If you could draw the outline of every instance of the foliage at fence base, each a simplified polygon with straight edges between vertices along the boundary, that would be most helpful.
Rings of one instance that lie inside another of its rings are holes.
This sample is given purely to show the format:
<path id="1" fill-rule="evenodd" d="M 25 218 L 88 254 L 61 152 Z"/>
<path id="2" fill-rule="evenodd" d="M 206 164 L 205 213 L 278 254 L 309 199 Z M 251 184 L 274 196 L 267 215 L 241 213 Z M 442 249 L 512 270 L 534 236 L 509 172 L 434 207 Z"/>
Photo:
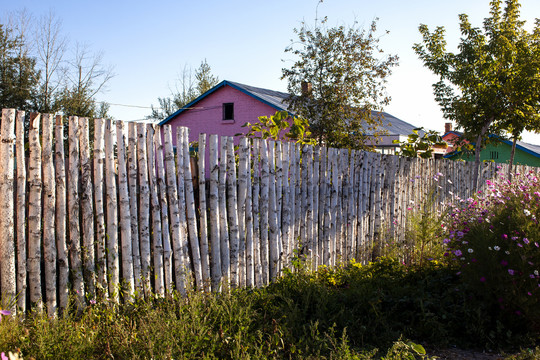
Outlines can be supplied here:
<path id="1" fill-rule="evenodd" d="M 393 259 L 383 258 L 364 266 L 356 262 L 334 268 L 322 267 L 314 273 L 300 263 L 282 278 L 265 288 L 234 290 L 221 293 L 189 293 L 187 297 L 176 295 L 167 298 L 155 297 L 150 300 L 137 300 L 121 305 L 105 299 L 89 306 L 81 313 L 69 312 L 55 319 L 38 312 L 31 313 L 26 319 L 6 315 L 0 324 L 0 350 L 18 350 L 26 358 L 116 358 L 120 359 L 211 358 L 239 359 L 248 358 L 313 358 L 370 359 L 385 355 L 385 359 L 405 358 L 410 359 L 428 359 L 418 343 L 440 346 L 455 344 L 465 347 L 493 347 L 499 344 L 509 346 L 532 343 L 540 338 L 535 332 L 508 335 L 503 323 L 494 327 L 494 315 L 466 291 L 454 269 L 431 260 L 423 266 L 406 266 Z"/>

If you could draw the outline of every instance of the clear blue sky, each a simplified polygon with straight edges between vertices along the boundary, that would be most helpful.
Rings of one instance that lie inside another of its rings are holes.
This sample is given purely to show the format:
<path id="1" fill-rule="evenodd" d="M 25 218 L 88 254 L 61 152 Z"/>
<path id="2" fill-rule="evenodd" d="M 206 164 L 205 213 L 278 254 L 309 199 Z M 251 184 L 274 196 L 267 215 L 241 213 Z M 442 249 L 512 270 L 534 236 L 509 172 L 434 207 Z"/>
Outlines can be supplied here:
<path id="1" fill-rule="evenodd" d="M 98 0 L 89 1 L 67 0 L 0 0 L 2 18 L 9 12 L 25 8 L 36 17 L 47 14 L 51 9 L 63 22 L 64 32 L 73 43 L 77 41 L 89 44 L 94 51 L 103 51 L 105 63 L 113 65 L 116 76 L 110 81 L 107 92 L 99 95 L 99 99 L 115 104 L 143 106 L 157 105 L 157 97 L 168 96 L 185 65 L 196 68 L 205 58 L 220 80 L 229 80 L 275 90 L 286 91 L 286 82 L 280 79 L 282 67 L 289 67 L 293 59 L 283 51 L 294 37 L 293 28 L 299 27 L 302 20 L 313 24 L 318 0 L 274 0 L 270 1 L 240 0 L 173 1 L 157 0 L 152 1 Z M 442 131 L 445 121 L 433 97 L 431 85 L 436 79 L 422 64 L 412 49 L 413 44 L 421 40 L 418 30 L 419 23 L 427 24 L 430 28 L 441 25 L 446 27 L 449 48 L 454 49 L 459 39 L 458 14 L 467 13 L 473 25 L 480 27 L 489 10 L 489 0 L 368 0 L 327 0 L 318 6 L 318 17 L 328 16 L 330 25 L 350 24 L 355 20 L 366 28 L 377 17 L 381 36 L 388 29 L 389 34 L 382 36 L 380 45 L 386 53 L 396 54 L 401 58 L 390 79 L 386 90 L 393 99 L 386 111 L 416 126 Z M 144 118 L 151 110 L 113 105 L 110 112 L 118 120 L 135 120 Z M 535 17 L 540 17 L 540 0 L 522 0 L 521 16 L 531 28 Z M 525 135 L 524 140 L 540 145 L 540 136 Z"/>

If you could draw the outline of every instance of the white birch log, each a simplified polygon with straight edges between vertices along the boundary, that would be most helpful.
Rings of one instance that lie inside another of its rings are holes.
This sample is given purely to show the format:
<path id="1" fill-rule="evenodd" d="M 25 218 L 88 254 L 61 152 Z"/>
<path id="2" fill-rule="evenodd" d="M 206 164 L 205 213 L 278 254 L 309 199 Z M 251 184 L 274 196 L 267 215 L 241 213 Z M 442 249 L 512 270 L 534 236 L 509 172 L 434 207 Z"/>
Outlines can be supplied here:
<path id="1" fill-rule="evenodd" d="M 238 176 L 238 206 L 239 239 L 238 256 L 238 284 L 241 288 L 245 286 L 246 271 L 245 266 L 246 233 L 245 234 L 246 226 L 246 206 L 248 171 L 247 165 L 249 148 L 248 147 L 248 139 L 244 137 L 240 141 L 238 153 L 239 157 Z"/>
<path id="2" fill-rule="evenodd" d="M 253 258 L 254 254 L 253 247 L 253 216 L 252 201 L 252 197 L 251 162 L 251 158 L 250 153 L 248 147 L 247 160 L 247 188 L 246 199 L 245 220 L 246 224 L 245 253 L 246 281 L 246 285 L 249 287 L 254 287 L 255 285 L 254 269 Z"/>
<path id="3" fill-rule="evenodd" d="M 161 212 L 158 195 L 158 191 L 156 175 L 156 156 L 154 148 L 154 136 L 155 130 L 153 124 L 146 124 L 147 133 L 146 137 L 147 145 L 148 175 L 148 182 L 150 190 L 151 217 L 152 219 L 152 240 L 153 268 L 154 272 L 153 276 L 154 282 L 154 291 L 156 295 L 164 296 L 163 248 L 161 216 Z"/>
<path id="4" fill-rule="evenodd" d="M 186 296 L 186 277 L 185 273 L 186 269 L 182 242 L 186 235 L 185 233 L 181 233 L 177 182 L 172 141 L 171 125 L 166 125 L 163 127 L 164 132 L 165 158 L 167 189 L 169 203 L 173 254 L 174 260 L 174 272 L 176 289 L 184 296 Z"/>
<path id="5" fill-rule="evenodd" d="M 14 314 L 16 310 L 16 299 L 17 292 L 15 261 L 16 253 L 15 254 L 14 211 L 13 203 L 14 195 L 14 184 L 15 180 L 14 175 L 15 121 L 15 110 L 11 109 L 3 109 L 0 136 L 0 198 L 2 202 L 0 209 L 0 248 L 1 252 L 0 257 L 1 264 L 0 269 L 2 302 L 7 305 L 9 304 L 9 308 Z M 34 132 L 33 136 L 38 136 Z"/>
<path id="6" fill-rule="evenodd" d="M 118 172 L 118 197 L 120 217 L 120 235 L 122 254 L 122 269 L 123 287 L 125 299 L 129 301 L 132 297 L 134 292 L 134 279 L 132 250 L 131 227 L 130 196 L 129 191 L 126 152 L 126 147 L 123 121 L 116 121 L 117 148 Z"/>
<path id="7" fill-rule="evenodd" d="M 226 184 L 227 178 L 227 146 L 228 138 L 225 136 L 221 136 L 221 149 L 219 171 L 219 182 L 218 186 L 219 198 L 219 219 L 220 233 L 221 271 L 222 275 L 228 283 L 230 276 L 230 256 L 229 239 L 227 217 L 228 219 L 227 212 Z"/>
<path id="8" fill-rule="evenodd" d="M 339 236 L 338 207 L 339 183 L 339 157 L 338 159 L 339 149 L 331 149 L 332 173 L 331 202 L 331 219 L 332 225 L 330 231 L 330 261 L 329 266 L 336 266 L 336 258 L 338 254 L 338 247 L 340 243 L 338 238 Z"/>
<path id="9" fill-rule="evenodd" d="M 312 254 L 312 258 L 313 268 L 316 269 L 319 265 L 319 199 L 319 195 L 320 187 L 319 180 L 320 168 L 319 170 L 320 162 L 319 158 L 320 156 L 320 148 L 317 146 L 313 148 L 313 182 L 312 186 L 313 190 L 313 202 L 312 209 L 313 233 L 311 237 L 312 249 L 311 247 Z"/>
<path id="10" fill-rule="evenodd" d="M 221 261 L 220 226 L 219 195 L 218 189 L 219 185 L 219 154 L 218 135 L 210 135 L 209 140 L 209 149 L 210 155 L 209 159 L 210 173 L 210 182 L 209 201 L 211 252 L 211 273 L 212 287 L 213 291 L 218 292 L 220 291 L 221 279 L 222 275 L 221 268 Z"/>
<path id="11" fill-rule="evenodd" d="M 197 225 L 195 213 L 195 207 L 193 183 L 192 173 L 190 164 L 189 145 L 188 139 L 189 137 L 189 129 L 184 127 L 180 127 L 183 139 L 183 154 L 184 180 L 186 201 L 187 213 L 187 221 L 189 233 L 189 239 L 191 248 L 192 260 L 192 264 L 194 271 L 195 283 L 198 290 L 200 291 L 204 289 L 202 273 L 201 256 L 199 244 L 199 239 L 197 231 Z"/>
<path id="12" fill-rule="evenodd" d="M 109 295 L 114 301 L 118 302 L 119 298 L 120 272 L 119 266 L 118 239 L 118 220 L 117 199 L 116 168 L 114 158 L 113 135 L 112 120 L 105 120 L 105 169 L 106 199 L 106 208 L 107 212 L 106 221 L 107 253 L 108 272 L 109 280 Z"/>
<path id="13" fill-rule="evenodd" d="M 282 147 L 282 167 L 283 171 L 282 182 L 283 193 L 282 204 L 281 230 L 281 238 L 282 248 L 281 261 L 286 268 L 289 264 L 289 259 L 290 233 L 291 228 L 290 225 L 290 214 L 291 210 L 290 203 L 290 193 L 291 187 L 289 183 L 289 142 L 283 142 Z"/>
<path id="14" fill-rule="evenodd" d="M 129 192 L 130 193 L 129 202 L 131 217 L 130 221 L 131 227 L 132 252 L 133 264 L 134 289 L 139 292 L 143 290 L 143 287 L 141 275 L 141 257 L 140 252 L 138 206 L 138 194 L 139 196 L 137 177 L 138 179 L 137 152 L 137 132 L 136 123 L 130 122 L 128 125 L 128 152 L 127 156 Z"/>
<path id="15" fill-rule="evenodd" d="M 325 217 L 327 210 L 326 204 L 327 190 L 327 182 L 329 176 L 327 172 L 327 147 L 320 147 L 320 162 L 319 181 L 320 185 L 318 213 L 318 219 L 319 227 L 318 240 L 319 244 L 318 249 L 318 265 L 322 265 L 325 264 L 324 259 L 326 249 L 324 244 L 328 243 L 326 236 L 328 233 L 326 229 Z"/>
<path id="16" fill-rule="evenodd" d="M 314 199 L 313 194 L 313 147 L 306 145 L 304 149 L 305 158 L 302 160 L 306 162 L 307 172 L 307 177 L 306 186 L 307 190 L 306 197 L 306 236 L 305 243 L 307 252 L 306 253 L 306 257 L 312 265 L 312 270 L 315 264 L 314 259 L 314 245 L 315 247 L 313 228 L 314 224 L 313 213 L 313 203 Z"/>
<path id="17" fill-rule="evenodd" d="M 199 134 L 198 161 L 198 174 L 199 196 L 199 234 L 200 240 L 201 262 L 202 274 L 204 287 L 207 292 L 211 290 L 211 279 L 210 268 L 208 238 L 207 208 L 206 195 L 206 171 L 205 167 L 206 147 L 206 134 Z"/>
<path id="18" fill-rule="evenodd" d="M 39 133 L 40 115 L 36 113 L 30 114 L 29 135 L 30 152 L 28 173 L 29 189 L 28 233 L 28 272 L 30 299 L 31 303 L 41 309 L 42 307 L 42 296 L 41 271 L 40 267 L 41 259 L 41 228 L 42 214 L 41 210 L 42 194 L 42 179 L 41 146 L 39 140 Z"/>
<path id="19" fill-rule="evenodd" d="M 268 284 L 270 272 L 269 265 L 269 171 L 268 148 L 267 141 L 263 139 L 260 141 L 261 169 L 261 181 L 260 204 L 260 216 L 261 220 L 260 233 L 260 254 L 261 262 L 262 282 L 263 286 Z"/>
<path id="20" fill-rule="evenodd" d="M 15 147 L 17 186 L 16 202 L 15 206 L 16 212 L 17 263 L 16 294 L 18 294 L 17 301 L 17 305 L 21 312 L 26 312 L 27 286 L 27 253 L 26 249 L 27 245 L 26 228 L 26 172 L 24 127 L 25 111 L 18 111 L 16 115 L 15 132 Z M 2 260 L 2 264 L 10 265 L 10 261 Z M 2 235 L 0 239 L 8 239 L 10 235 L 6 236 Z M 9 254 L 9 249 L 8 249 L 1 254 Z M 65 216 L 64 218 L 64 238 L 65 236 Z M 1 229 L 8 229 L 2 225 Z M 2 130 L 0 134 L 7 133 Z M 8 113 L 7 117 L 12 116 Z M 8 121 L 2 121 L 3 124 Z M 1 218 L 7 218 L 2 215 Z"/>
<path id="21" fill-rule="evenodd" d="M 147 151 L 147 136 L 145 124 L 137 124 L 137 158 L 139 174 L 139 240 L 141 260 L 141 274 L 143 287 L 145 296 L 149 296 L 151 291 L 150 272 L 151 259 L 150 222 L 150 192 L 148 176 Z"/>
<path id="22" fill-rule="evenodd" d="M 301 176 L 301 198 L 298 200 L 301 205 L 300 215 L 301 213 L 300 222 L 300 231 L 299 233 L 300 239 L 301 252 L 304 257 L 308 252 L 308 245 L 307 220 L 308 212 L 307 208 L 308 196 L 308 168 L 307 153 L 308 145 L 304 144 L 301 148 L 301 164 L 300 168 Z"/>
<path id="23" fill-rule="evenodd" d="M 259 205 L 260 183 L 260 163 L 259 154 L 260 144 L 259 139 L 253 139 L 253 143 L 252 147 L 253 151 L 253 184 L 252 201 L 253 211 L 252 211 L 254 219 L 253 224 L 253 258 L 254 278 L 255 286 L 259 287 L 263 285 L 262 275 L 261 254 L 260 250 L 261 246 L 260 223 L 261 218 Z"/>
<path id="24" fill-rule="evenodd" d="M 279 273 L 279 246 L 278 242 L 279 238 L 278 231 L 277 208 L 276 189 L 275 184 L 276 180 L 275 151 L 275 141 L 268 141 L 269 185 L 269 222 L 269 251 L 270 263 L 269 267 L 270 275 L 270 280 L 274 281 L 277 277 Z"/>
<path id="25" fill-rule="evenodd" d="M 288 242 L 288 264 L 290 267 L 290 261 L 293 257 L 296 241 L 296 230 L 297 232 L 296 221 L 297 218 L 296 213 L 296 181 L 298 168 L 298 164 L 296 160 L 296 143 L 291 143 L 289 147 L 289 174 L 290 172 L 289 187 L 290 190 L 289 195 L 290 199 L 289 200 L 290 215 L 289 226 L 290 226 Z"/>
<path id="26" fill-rule="evenodd" d="M 80 163 L 81 174 L 80 181 L 81 190 L 80 193 L 82 225 L 82 249 L 83 273 L 86 286 L 86 294 L 92 300 L 95 296 L 95 264 L 94 241 L 94 223 L 93 200 L 90 155 L 89 132 L 88 118 L 79 117 L 79 124 Z"/>
<path id="27" fill-rule="evenodd" d="M 186 286 L 192 287 L 191 285 L 193 282 L 190 248 L 188 237 L 187 217 L 186 219 L 187 208 L 185 192 L 184 159 L 184 141 L 188 141 L 183 137 L 183 127 L 177 127 L 176 137 L 177 151 L 177 171 L 178 193 L 179 212 L 180 220 L 180 230 L 183 253 L 183 258 L 185 263 L 186 275 Z"/>
<path id="28" fill-rule="evenodd" d="M 94 119 L 94 148 L 93 152 L 94 156 L 94 193 L 95 213 L 96 235 L 95 244 L 96 242 L 96 270 L 98 289 L 98 293 L 108 294 L 107 277 L 106 240 L 104 203 L 103 192 L 105 153 L 104 148 L 104 128 L 105 124 L 103 119 Z"/>
<path id="29" fill-rule="evenodd" d="M 165 180 L 165 174 L 163 154 L 164 150 L 161 139 L 162 133 L 161 129 L 157 126 L 157 130 L 154 135 L 154 144 L 156 151 L 157 177 L 158 190 L 161 213 L 163 252 L 163 271 L 165 292 L 169 293 L 173 291 L 172 260 L 171 237 L 169 226 L 169 206 L 167 196 L 167 188 Z"/>
<path id="30" fill-rule="evenodd" d="M 239 239 L 238 210 L 237 203 L 238 205 L 237 190 L 237 178 L 233 137 L 229 137 L 227 143 L 227 158 L 228 162 L 227 169 L 228 172 L 227 177 L 227 185 L 228 193 L 227 197 L 229 230 L 230 248 L 230 285 L 234 287 L 238 286 L 238 253 Z"/>
<path id="31" fill-rule="evenodd" d="M 43 114 L 42 129 L 43 150 L 42 155 L 43 183 L 43 243 L 45 278 L 45 289 L 47 309 L 49 316 L 55 316 L 57 308 L 57 285 L 56 260 L 55 223 L 55 206 L 56 198 L 55 179 L 53 157 L 53 134 L 54 120 L 52 114 Z"/>
<path id="32" fill-rule="evenodd" d="M 64 126 L 61 114 L 57 115 L 55 129 L 55 159 L 56 201 L 55 207 L 56 229 L 56 241 L 58 268 L 58 305 L 61 309 L 65 309 L 68 305 L 69 289 L 69 279 L 68 250 L 66 239 L 66 181 L 65 162 L 64 139 Z M 21 147 L 21 154 L 25 150 Z M 19 165 L 16 167 L 19 169 Z"/>
<path id="33" fill-rule="evenodd" d="M 282 141 L 276 141 L 274 150 L 275 156 L 275 183 L 276 205 L 277 230 L 278 242 L 278 253 L 281 254 L 283 249 L 283 246 L 281 242 L 281 222 L 282 214 L 283 180 L 283 166 Z M 278 267 L 282 266 L 278 262 Z M 280 259 L 277 260 L 280 261 Z"/>

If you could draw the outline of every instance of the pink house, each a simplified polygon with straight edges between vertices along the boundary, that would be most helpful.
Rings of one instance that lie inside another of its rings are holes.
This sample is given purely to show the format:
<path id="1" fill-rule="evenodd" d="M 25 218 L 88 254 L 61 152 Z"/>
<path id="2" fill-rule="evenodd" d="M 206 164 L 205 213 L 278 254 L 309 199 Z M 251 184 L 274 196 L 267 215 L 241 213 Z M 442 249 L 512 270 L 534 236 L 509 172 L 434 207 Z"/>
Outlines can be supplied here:
<path id="1" fill-rule="evenodd" d="M 177 126 L 184 126 L 190 128 L 189 141 L 197 141 L 200 133 L 215 134 L 222 136 L 233 136 L 239 133 L 246 133 L 248 129 L 241 126 L 248 122 L 256 122 L 259 116 L 272 116 L 276 111 L 287 110 L 287 105 L 285 101 L 290 94 L 250 86 L 229 81 L 223 81 L 158 124 L 160 125 L 171 125 L 174 145 L 176 146 L 175 134 Z"/>

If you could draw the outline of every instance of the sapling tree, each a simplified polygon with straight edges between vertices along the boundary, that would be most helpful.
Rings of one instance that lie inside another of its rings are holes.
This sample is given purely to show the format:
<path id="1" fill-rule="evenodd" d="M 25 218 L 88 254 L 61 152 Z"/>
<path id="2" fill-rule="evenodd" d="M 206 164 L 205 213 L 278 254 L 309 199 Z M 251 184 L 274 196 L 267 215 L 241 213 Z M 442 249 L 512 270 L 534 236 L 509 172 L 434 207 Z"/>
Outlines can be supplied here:
<path id="1" fill-rule="evenodd" d="M 290 110 L 296 115 L 308 120 L 313 135 L 319 142 L 333 147 L 364 148 L 364 134 L 369 130 L 376 130 L 379 120 L 373 113 L 389 103 L 390 98 L 385 91 L 386 78 L 391 74 L 391 68 L 397 65 L 398 57 L 393 55 L 384 57 L 378 44 L 379 39 L 376 35 L 376 21 L 372 22 L 370 27 L 367 31 L 358 27 L 356 23 L 351 26 L 328 27 L 326 18 L 311 29 L 305 22 L 300 29 L 294 29 L 299 38 L 284 51 L 295 56 L 296 60 L 291 67 L 282 69 L 282 79 L 288 80 L 288 91 L 293 95 L 290 99 Z"/>
<path id="2" fill-rule="evenodd" d="M 540 127 L 540 79 L 537 75 L 540 62 L 540 52 L 538 48 L 540 36 L 540 24 L 537 19 L 535 29 L 530 33 L 524 29 L 525 22 L 519 19 L 519 0 L 506 0 L 504 11 L 501 6 L 502 0 L 491 0 L 490 16 L 484 20 L 483 30 L 472 26 L 467 15 L 462 13 L 459 17 L 460 21 L 461 39 L 458 47 L 459 51 L 454 53 L 447 50 L 444 27 L 438 27 L 431 33 L 426 25 L 419 26 L 423 39 L 422 43 L 414 44 L 414 49 L 427 68 L 440 77 L 439 81 L 433 85 L 435 97 L 447 119 L 455 120 L 459 128 L 463 128 L 466 137 L 475 142 L 475 156 L 476 170 L 473 183 L 477 185 L 480 163 L 480 154 L 485 138 L 490 134 L 502 134 L 508 130 L 516 140 L 524 130 L 538 131 Z"/>

